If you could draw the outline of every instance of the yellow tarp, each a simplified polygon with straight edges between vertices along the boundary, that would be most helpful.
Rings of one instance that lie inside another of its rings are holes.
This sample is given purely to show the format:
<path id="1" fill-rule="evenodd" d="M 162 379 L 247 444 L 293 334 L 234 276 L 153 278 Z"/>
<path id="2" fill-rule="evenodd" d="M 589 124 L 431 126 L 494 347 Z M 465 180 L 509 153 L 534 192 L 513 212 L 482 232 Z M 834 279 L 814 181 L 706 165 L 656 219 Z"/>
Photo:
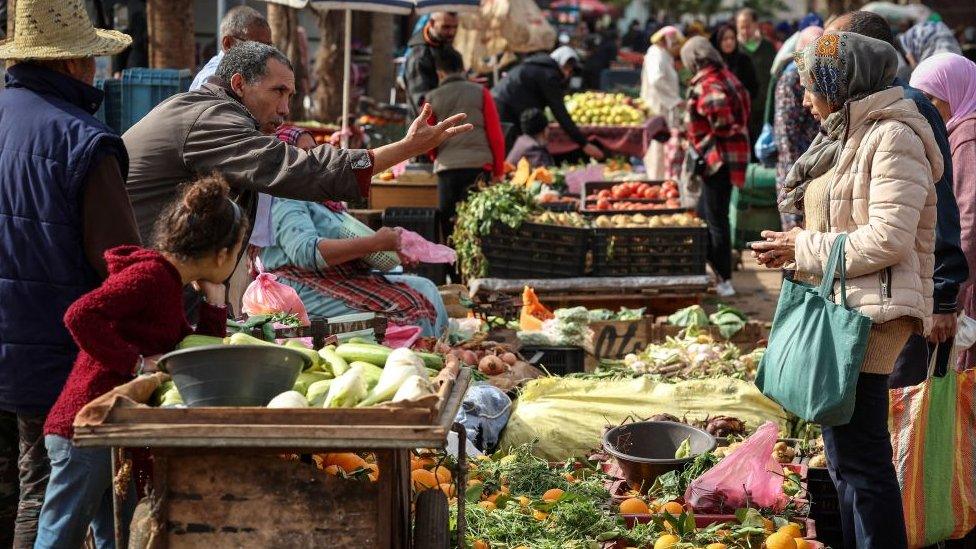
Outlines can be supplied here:
<path id="1" fill-rule="evenodd" d="M 668 413 L 680 418 L 687 417 L 689 421 L 717 415 L 733 416 L 745 422 L 751 431 L 769 419 L 784 427 L 786 416 L 782 408 L 761 394 L 753 383 L 730 378 L 685 381 L 676 384 L 656 382 L 647 377 L 621 380 L 601 380 L 548 377 L 530 381 L 522 392 L 500 442 L 501 449 L 537 440 L 535 451 L 540 457 L 555 461 L 583 455 L 601 447 L 603 430 L 606 426 L 619 424 L 629 416 L 644 418 L 660 413 Z"/>

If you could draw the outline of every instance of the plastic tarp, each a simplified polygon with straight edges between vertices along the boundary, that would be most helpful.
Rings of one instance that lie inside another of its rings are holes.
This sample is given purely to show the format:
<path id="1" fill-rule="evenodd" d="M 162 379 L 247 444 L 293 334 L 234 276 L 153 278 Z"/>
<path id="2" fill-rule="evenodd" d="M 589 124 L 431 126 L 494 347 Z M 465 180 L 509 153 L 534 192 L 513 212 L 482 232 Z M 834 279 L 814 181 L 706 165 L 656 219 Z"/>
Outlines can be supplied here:
<path id="1" fill-rule="evenodd" d="M 513 53 L 525 53 L 551 50 L 556 42 L 556 31 L 548 22 L 537 5 L 533 0 L 482 0 L 479 12 L 462 14 L 458 33 L 455 39 L 454 46 L 463 56 L 466 66 L 479 73 L 488 74 L 494 69 L 485 59 L 500 54 L 506 54 L 500 62 L 501 67 L 515 60 Z"/>
<path id="2" fill-rule="evenodd" d="M 629 417 L 644 418 L 661 413 L 668 413 L 691 421 L 717 415 L 733 416 L 745 422 L 751 431 L 769 420 L 785 428 L 786 415 L 781 407 L 761 394 L 753 383 L 726 377 L 702 380 L 691 380 L 673 384 L 653 381 L 649 376 L 632 379 L 604 380 L 549 377 L 528 382 L 516 402 L 515 408 L 498 446 L 503 449 L 536 440 L 535 452 L 544 459 L 559 461 L 582 455 L 601 447 L 604 427 L 621 423 Z"/>

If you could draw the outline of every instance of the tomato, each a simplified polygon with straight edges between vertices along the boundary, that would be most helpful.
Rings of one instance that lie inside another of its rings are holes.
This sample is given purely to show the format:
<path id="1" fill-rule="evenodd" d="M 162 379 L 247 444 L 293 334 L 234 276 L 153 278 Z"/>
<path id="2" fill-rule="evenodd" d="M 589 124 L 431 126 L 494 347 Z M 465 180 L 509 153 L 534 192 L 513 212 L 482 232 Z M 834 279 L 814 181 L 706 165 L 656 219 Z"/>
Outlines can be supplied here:
<path id="1" fill-rule="evenodd" d="M 613 196 L 611 191 L 607 189 L 603 189 L 598 192 L 596 196 L 601 199 L 609 199 Z"/>
<path id="2" fill-rule="evenodd" d="M 656 187 L 650 187 L 644 191 L 642 196 L 646 199 L 656 199 L 659 195 L 659 189 Z"/>
<path id="3" fill-rule="evenodd" d="M 646 183 L 642 183 L 637 186 L 636 191 L 641 195 L 643 195 L 650 187 L 651 186 Z"/>
<path id="4" fill-rule="evenodd" d="M 676 189 L 669 189 L 665 194 L 666 198 L 670 199 L 679 197 L 679 191 Z"/>
<path id="5" fill-rule="evenodd" d="M 611 208 L 611 204 L 609 200 L 605 199 L 600 199 L 597 203 L 596 208 L 599 210 L 607 210 Z"/>

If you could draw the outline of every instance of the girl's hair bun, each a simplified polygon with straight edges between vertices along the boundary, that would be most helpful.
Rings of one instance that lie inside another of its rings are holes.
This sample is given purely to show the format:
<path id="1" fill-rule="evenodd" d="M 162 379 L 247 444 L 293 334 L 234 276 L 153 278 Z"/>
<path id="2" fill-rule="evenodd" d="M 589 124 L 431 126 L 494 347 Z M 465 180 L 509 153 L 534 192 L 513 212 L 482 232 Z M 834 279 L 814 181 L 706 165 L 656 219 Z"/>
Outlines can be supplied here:
<path id="1" fill-rule="evenodd" d="M 154 244 L 157 249 L 185 260 L 200 258 L 226 248 L 232 249 L 244 235 L 248 226 L 248 219 L 242 210 L 230 197 L 229 185 L 219 173 L 200 178 L 182 187 L 180 196 L 166 207 L 154 226 Z"/>

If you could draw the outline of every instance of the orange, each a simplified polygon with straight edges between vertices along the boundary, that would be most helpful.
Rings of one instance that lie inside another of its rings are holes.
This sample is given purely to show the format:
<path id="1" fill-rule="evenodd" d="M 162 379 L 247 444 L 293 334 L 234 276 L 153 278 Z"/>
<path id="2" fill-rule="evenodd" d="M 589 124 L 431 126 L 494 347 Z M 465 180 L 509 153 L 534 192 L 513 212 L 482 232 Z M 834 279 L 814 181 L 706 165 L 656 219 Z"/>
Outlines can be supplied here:
<path id="1" fill-rule="evenodd" d="M 565 472 L 564 477 L 568 482 L 573 483 L 577 482 L 577 480 L 573 475 L 572 473 L 566 473 Z"/>
<path id="2" fill-rule="evenodd" d="M 776 531 L 775 524 L 772 520 L 763 518 L 763 521 L 764 529 L 768 532 L 772 533 Z"/>
<path id="3" fill-rule="evenodd" d="M 619 507 L 619 512 L 622 514 L 637 514 L 642 515 L 651 513 L 650 512 L 648 505 L 642 500 L 638 498 L 631 498 L 622 502 Z"/>
<path id="4" fill-rule="evenodd" d="M 448 483 L 452 481 L 453 477 L 449 469 L 442 466 L 437 466 L 433 471 L 439 483 Z"/>
<path id="5" fill-rule="evenodd" d="M 454 484 L 450 483 L 441 483 L 438 488 L 449 498 L 455 496 L 455 489 Z"/>
<path id="6" fill-rule="evenodd" d="M 411 457 L 410 463 L 411 467 L 411 471 L 423 468 L 423 465 L 420 459 L 415 458 Z"/>
<path id="7" fill-rule="evenodd" d="M 796 540 L 786 533 L 778 532 L 772 534 L 767 537 L 765 543 L 766 549 L 797 549 Z"/>
<path id="8" fill-rule="evenodd" d="M 424 469 L 418 469 L 411 472 L 411 477 L 414 489 L 419 492 L 428 489 L 433 488 L 439 485 L 436 476 L 431 472 Z"/>
<path id="9" fill-rule="evenodd" d="M 726 545 L 722 543 L 712 543 L 708 545 L 707 545 L 705 549 L 727 549 Z"/>
<path id="10" fill-rule="evenodd" d="M 674 516 L 680 516 L 684 512 L 684 508 L 681 504 L 675 501 L 669 501 L 662 506 L 661 510 L 670 514 Z"/>
<path id="11" fill-rule="evenodd" d="M 490 501 L 483 501 L 478 504 L 480 506 L 487 511 L 492 511 L 496 509 L 497 508 L 494 502 Z"/>
<path id="12" fill-rule="evenodd" d="M 811 547 L 810 543 L 806 540 L 802 538 L 795 538 L 795 542 L 797 547 L 797 549 L 810 549 Z"/>
<path id="13" fill-rule="evenodd" d="M 472 479 L 467 482 L 468 487 L 477 486 L 477 485 L 481 485 L 483 484 L 481 480 L 477 479 Z"/>
<path id="14" fill-rule="evenodd" d="M 531 502 L 531 501 L 528 497 L 524 496 L 519 496 L 518 500 L 521 507 L 526 508 L 524 507 L 528 507 Z"/>
<path id="15" fill-rule="evenodd" d="M 510 488 L 506 485 L 504 486 L 502 486 L 499 491 L 503 494 L 507 494 L 506 495 L 510 494 Z"/>
<path id="16" fill-rule="evenodd" d="M 332 465 L 336 465 L 347 473 L 350 473 L 367 466 L 366 461 L 358 455 L 353 453 L 330 453 L 325 455 L 324 462 L 325 466 Z"/>
<path id="17" fill-rule="evenodd" d="M 547 502 L 552 502 L 556 501 L 562 497 L 564 493 L 563 489 L 554 488 L 547 491 L 543 494 L 542 499 Z"/>
<path id="18" fill-rule="evenodd" d="M 367 465 L 367 469 L 370 471 L 368 475 L 369 479 L 373 482 L 377 481 L 379 477 L 379 469 L 378 465 L 373 463 Z"/>
<path id="19" fill-rule="evenodd" d="M 533 516 L 536 520 L 543 521 L 547 519 L 548 515 L 548 514 L 543 512 L 539 510 L 533 510 Z"/>
<path id="20" fill-rule="evenodd" d="M 501 494 L 500 491 L 485 497 L 485 500 L 494 504 L 498 498 Z"/>
<path id="21" fill-rule="evenodd" d="M 338 466 L 334 465 L 329 465 L 324 468 L 324 471 L 328 474 L 333 475 L 337 475 L 339 471 L 339 470 Z"/>
<path id="22" fill-rule="evenodd" d="M 802 538 L 803 536 L 802 529 L 798 524 L 794 523 L 790 523 L 785 525 L 778 530 L 779 533 L 784 533 L 788 534 L 791 538 Z"/>
<path id="23" fill-rule="evenodd" d="M 421 457 L 417 460 L 419 467 L 427 469 L 432 468 L 435 464 L 433 459 L 429 457 Z"/>
<path id="24" fill-rule="evenodd" d="M 489 549 L 489 545 L 485 542 L 481 540 L 477 540 L 472 544 L 472 549 Z"/>

